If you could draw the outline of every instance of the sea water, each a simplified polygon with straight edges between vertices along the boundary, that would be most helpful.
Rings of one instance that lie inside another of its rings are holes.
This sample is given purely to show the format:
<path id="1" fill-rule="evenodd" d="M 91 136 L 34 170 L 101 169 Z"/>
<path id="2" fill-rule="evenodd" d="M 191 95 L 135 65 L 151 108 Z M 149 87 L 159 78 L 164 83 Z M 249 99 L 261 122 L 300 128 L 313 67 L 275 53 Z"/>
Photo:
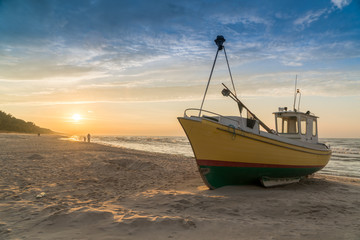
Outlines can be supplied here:
<path id="1" fill-rule="evenodd" d="M 320 139 L 320 141 L 328 145 L 332 151 L 332 154 L 329 162 L 325 168 L 321 170 L 321 172 L 327 174 L 343 176 L 354 177 L 360 178 L 360 138 L 327 138 L 325 139 Z"/>
<path id="2" fill-rule="evenodd" d="M 183 155 L 189 157 L 194 157 L 190 144 L 186 137 L 149 136 L 92 136 L 92 142 L 115 147 L 121 147 L 145 151 L 161 153 L 174 154 Z"/>
<path id="3" fill-rule="evenodd" d="M 176 154 L 190 157 L 194 157 L 192 149 L 186 137 L 148 136 L 92 136 L 92 142 L 115 147 L 122 147 L 139 150 L 161 153 Z M 360 139 L 358 138 L 353 139 L 347 138 L 324 138 L 319 141 L 326 144 L 332 149 L 332 156 L 327 166 L 319 172 L 326 174 L 360 178 Z"/>

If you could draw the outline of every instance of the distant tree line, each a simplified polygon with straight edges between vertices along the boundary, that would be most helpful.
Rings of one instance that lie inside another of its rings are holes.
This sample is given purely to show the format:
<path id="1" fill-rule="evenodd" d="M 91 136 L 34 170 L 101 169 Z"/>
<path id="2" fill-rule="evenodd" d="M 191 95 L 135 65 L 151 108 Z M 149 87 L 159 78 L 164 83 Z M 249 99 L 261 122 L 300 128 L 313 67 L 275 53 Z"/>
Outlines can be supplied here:
<path id="1" fill-rule="evenodd" d="M 6 112 L 0 111 L 0 132 L 7 132 L 28 133 L 40 133 L 42 134 L 55 133 L 49 129 L 43 128 L 37 126 L 32 122 L 25 122 L 24 120 L 18 119 L 9 114 L 4 113 Z"/>

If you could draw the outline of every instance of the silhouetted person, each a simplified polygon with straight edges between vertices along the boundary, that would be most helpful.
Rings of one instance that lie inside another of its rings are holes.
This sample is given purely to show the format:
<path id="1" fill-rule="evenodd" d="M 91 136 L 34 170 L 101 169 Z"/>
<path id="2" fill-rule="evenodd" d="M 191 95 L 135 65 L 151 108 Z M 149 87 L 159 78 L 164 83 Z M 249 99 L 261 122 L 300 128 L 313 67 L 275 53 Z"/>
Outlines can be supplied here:
<path id="1" fill-rule="evenodd" d="M 90 142 L 90 137 L 91 137 L 89 133 L 87 136 L 87 141 Z"/>
<path id="2" fill-rule="evenodd" d="M 83 139 L 85 143 L 86 141 L 86 137 L 84 135 Z"/>

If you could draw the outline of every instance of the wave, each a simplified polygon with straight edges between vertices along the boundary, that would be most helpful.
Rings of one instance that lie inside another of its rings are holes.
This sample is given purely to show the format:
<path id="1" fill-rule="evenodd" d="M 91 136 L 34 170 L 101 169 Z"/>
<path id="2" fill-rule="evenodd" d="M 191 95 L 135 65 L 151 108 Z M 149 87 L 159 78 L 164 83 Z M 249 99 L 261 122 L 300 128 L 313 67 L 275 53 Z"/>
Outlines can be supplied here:
<path id="1" fill-rule="evenodd" d="M 346 148 L 338 148 L 334 147 L 336 148 L 331 147 L 332 153 L 335 154 L 333 153 L 340 154 L 345 154 L 356 155 L 360 155 L 360 150 L 356 149 Z"/>

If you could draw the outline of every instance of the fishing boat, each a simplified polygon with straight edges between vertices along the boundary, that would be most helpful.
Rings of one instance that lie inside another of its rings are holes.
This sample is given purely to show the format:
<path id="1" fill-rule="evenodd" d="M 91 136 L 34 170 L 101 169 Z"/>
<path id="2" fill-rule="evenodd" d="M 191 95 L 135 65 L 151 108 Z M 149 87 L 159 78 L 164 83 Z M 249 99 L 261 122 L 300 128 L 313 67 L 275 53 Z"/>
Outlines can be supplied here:
<path id="1" fill-rule="evenodd" d="M 192 147 L 200 174 L 204 182 L 211 190 L 228 185 L 239 185 L 259 183 L 266 187 L 274 186 L 296 182 L 324 168 L 330 159 L 331 151 L 327 145 L 318 142 L 318 132 L 317 117 L 309 111 L 305 112 L 300 111 L 301 92 L 296 87 L 296 80 L 295 82 L 294 105 L 292 111 L 283 106 L 273 113 L 275 117 L 275 130 L 271 129 L 243 104 L 237 96 L 224 44 L 225 40 L 223 36 L 218 36 L 215 42 L 218 47 L 215 58 L 200 109 L 194 108 L 185 109 L 184 116 L 178 119 Z M 240 112 L 240 116 L 226 116 L 202 109 L 219 51 L 224 52 L 233 88 L 229 88 L 223 83 L 222 95 L 231 98 L 236 102 Z M 294 108 L 297 101 L 298 107 Z"/>

